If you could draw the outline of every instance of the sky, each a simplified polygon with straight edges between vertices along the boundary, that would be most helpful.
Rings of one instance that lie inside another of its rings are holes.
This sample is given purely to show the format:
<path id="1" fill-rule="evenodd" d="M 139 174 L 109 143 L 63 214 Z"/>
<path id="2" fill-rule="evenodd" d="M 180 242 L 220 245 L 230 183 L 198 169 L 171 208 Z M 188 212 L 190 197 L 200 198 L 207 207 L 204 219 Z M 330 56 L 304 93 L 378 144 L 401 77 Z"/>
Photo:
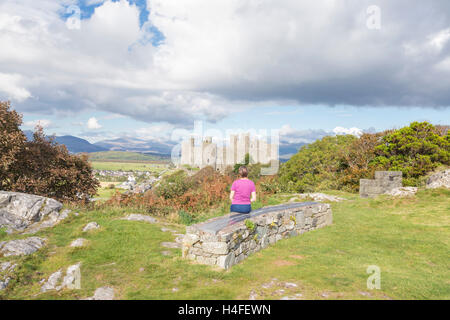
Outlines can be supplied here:
<path id="1" fill-rule="evenodd" d="M 407 0 L 323 0 L 309 1 L 287 0 L 105 0 L 0 0 L 0 100 L 10 100 L 14 109 L 23 114 L 23 129 L 32 129 L 39 122 L 49 134 L 78 136 L 92 142 L 121 137 L 132 137 L 164 141 L 173 140 L 177 130 L 192 131 L 195 121 L 202 121 L 205 128 L 213 130 L 279 130 L 282 140 L 287 143 L 311 142 L 327 134 L 357 134 L 401 127 L 415 121 L 429 121 L 435 124 L 450 125 L 450 4 L 448 0 L 415 1 Z"/>

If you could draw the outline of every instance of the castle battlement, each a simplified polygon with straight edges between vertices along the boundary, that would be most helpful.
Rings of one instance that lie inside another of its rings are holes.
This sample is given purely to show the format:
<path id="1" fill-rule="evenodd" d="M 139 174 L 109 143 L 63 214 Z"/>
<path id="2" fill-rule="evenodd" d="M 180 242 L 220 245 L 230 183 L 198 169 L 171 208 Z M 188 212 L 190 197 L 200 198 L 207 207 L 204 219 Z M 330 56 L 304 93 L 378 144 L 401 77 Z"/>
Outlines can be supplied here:
<path id="1" fill-rule="evenodd" d="M 230 135 L 228 143 L 214 143 L 212 137 L 206 137 L 200 141 L 196 141 L 195 137 L 191 137 L 181 143 L 181 156 L 180 165 L 188 165 L 192 167 L 203 168 L 207 166 L 211 166 L 216 170 L 223 172 L 227 166 L 232 166 L 238 163 L 243 163 L 245 160 L 245 155 L 249 153 L 251 163 L 255 163 L 268 164 L 272 161 L 278 161 L 278 145 L 269 143 L 264 139 L 258 139 L 255 137 L 251 137 L 249 133 L 245 133 L 237 135 Z"/>

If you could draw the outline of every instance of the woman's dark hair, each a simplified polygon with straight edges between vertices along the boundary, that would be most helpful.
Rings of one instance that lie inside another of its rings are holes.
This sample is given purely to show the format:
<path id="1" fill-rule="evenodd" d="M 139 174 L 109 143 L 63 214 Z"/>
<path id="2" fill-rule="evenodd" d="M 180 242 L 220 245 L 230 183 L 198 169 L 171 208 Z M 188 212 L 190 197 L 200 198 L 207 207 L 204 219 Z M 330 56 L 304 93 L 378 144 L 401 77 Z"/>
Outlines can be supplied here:
<path id="1" fill-rule="evenodd" d="M 239 169 L 239 173 L 240 177 L 245 178 L 248 176 L 248 170 L 246 166 L 241 166 Z"/>

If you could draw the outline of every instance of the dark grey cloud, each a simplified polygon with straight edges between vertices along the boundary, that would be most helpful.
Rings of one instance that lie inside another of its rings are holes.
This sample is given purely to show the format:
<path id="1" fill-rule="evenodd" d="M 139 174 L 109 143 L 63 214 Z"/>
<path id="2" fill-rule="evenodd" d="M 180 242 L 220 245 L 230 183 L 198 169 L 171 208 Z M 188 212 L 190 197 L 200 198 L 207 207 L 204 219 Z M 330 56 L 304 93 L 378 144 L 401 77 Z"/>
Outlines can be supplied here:
<path id="1" fill-rule="evenodd" d="M 336 1 L 260 0 L 248 1 L 204 0 L 176 2 L 172 0 L 154 0 L 147 3 L 150 13 L 148 25 L 139 28 L 139 10 L 124 0 L 117 2 L 106 1 L 91 18 L 81 21 L 81 30 L 69 30 L 59 15 L 67 1 L 4 0 L 0 5 L 0 99 L 12 99 L 17 110 L 44 114 L 59 114 L 67 116 L 80 112 L 106 111 L 121 114 L 146 122 L 166 122 L 187 127 L 195 118 L 215 122 L 236 111 L 261 104 L 282 106 L 286 104 L 321 105 L 449 107 L 450 101 L 450 2 L 446 0 L 417 1 L 403 0 L 348 0 Z M 367 7 L 377 5 L 381 13 L 380 30 L 367 29 Z M 143 41 L 149 23 L 163 33 L 165 40 L 157 47 Z"/>

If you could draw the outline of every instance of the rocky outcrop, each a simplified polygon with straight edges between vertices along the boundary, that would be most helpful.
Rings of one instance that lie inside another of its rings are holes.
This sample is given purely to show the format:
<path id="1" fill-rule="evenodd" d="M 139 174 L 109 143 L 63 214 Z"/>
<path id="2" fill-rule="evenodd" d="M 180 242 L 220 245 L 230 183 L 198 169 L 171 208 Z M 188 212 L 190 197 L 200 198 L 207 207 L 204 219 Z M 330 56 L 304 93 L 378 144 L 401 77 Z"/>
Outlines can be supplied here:
<path id="1" fill-rule="evenodd" d="M 22 231 L 36 222 L 42 221 L 44 217 L 52 214 L 57 215 L 62 208 L 62 204 L 55 200 L 35 195 L 14 192 L 0 191 L 0 228 L 6 228 L 7 233 L 11 233 L 14 231 Z"/>
<path id="2" fill-rule="evenodd" d="M 32 224 L 24 233 L 25 234 L 34 234 L 44 229 L 53 227 L 63 220 L 69 217 L 69 213 L 72 211 L 67 209 L 60 212 L 55 211 L 51 213 L 50 213 L 46 219 L 44 221 Z"/>
<path id="3" fill-rule="evenodd" d="M 450 188 L 450 169 L 448 169 L 443 171 L 436 173 L 432 175 L 427 179 L 426 188 L 429 189 L 442 188 L 440 187 L 446 188 Z"/>
<path id="4" fill-rule="evenodd" d="M 17 240 L 13 240 L 6 242 L 0 242 L 0 255 L 7 256 L 19 256 L 32 254 L 41 248 L 45 245 L 46 239 L 35 237 L 31 237 L 25 239 Z"/>
<path id="5" fill-rule="evenodd" d="M 390 195 L 396 197 L 409 197 L 413 196 L 417 193 L 418 189 L 417 187 L 401 187 L 399 188 L 395 188 L 385 193 L 388 195 Z"/>
<path id="6" fill-rule="evenodd" d="M 72 290 L 81 288 L 81 269 L 80 271 L 81 262 L 76 264 L 68 267 L 66 273 L 63 279 L 63 273 L 62 269 L 59 270 L 50 275 L 46 282 L 44 278 L 41 282 L 42 284 L 41 288 L 41 292 L 46 292 L 52 290 L 60 291 L 65 288 Z"/>

